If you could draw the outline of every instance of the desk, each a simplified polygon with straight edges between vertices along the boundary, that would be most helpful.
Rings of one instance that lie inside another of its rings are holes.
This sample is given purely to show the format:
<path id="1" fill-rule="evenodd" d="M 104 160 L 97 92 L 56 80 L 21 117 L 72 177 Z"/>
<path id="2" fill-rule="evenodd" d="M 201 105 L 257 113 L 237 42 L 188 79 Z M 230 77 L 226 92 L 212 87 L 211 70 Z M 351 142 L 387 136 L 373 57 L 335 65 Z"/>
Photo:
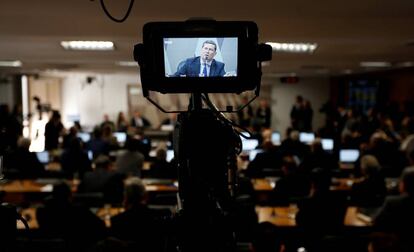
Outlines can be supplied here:
<path id="1" fill-rule="evenodd" d="M 38 179 L 36 180 L 24 179 L 22 180 L 12 180 L 6 183 L 0 185 L 0 190 L 5 191 L 4 201 L 15 204 L 20 204 L 26 201 L 30 202 L 35 201 L 41 201 L 46 196 L 51 193 L 53 188 L 53 184 L 63 180 L 55 179 Z M 148 192 L 151 193 L 178 192 L 178 185 L 176 181 L 170 180 L 143 179 L 143 183 L 144 183 Z M 71 187 L 73 193 L 76 193 L 79 184 L 79 180 L 65 180 Z"/>
<path id="2" fill-rule="evenodd" d="M 256 211 L 258 215 L 259 222 L 269 222 L 275 225 L 283 227 L 295 227 L 296 223 L 295 219 L 298 208 L 293 204 L 288 207 L 256 207 Z M 354 227 L 366 227 L 372 225 L 368 217 L 361 214 L 357 212 L 357 207 L 348 207 L 344 220 L 344 225 Z"/>
<path id="3" fill-rule="evenodd" d="M 355 182 L 360 181 L 360 178 L 333 178 L 332 180 L 332 184 L 330 188 L 331 190 L 336 191 L 347 191 L 351 190 L 352 186 Z M 252 179 L 252 181 L 255 191 L 260 191 L 264 192 L 268 191 L 272 191 L 276 185 L 279 178 L 265 178 L 261 179 Z"/>
<path id="4" fill-rule="evenodd" d="M 298 210 L 296 206 L 293 204 L 287 207 L 265 207 L 257 206 L 256 211 L 258 215 L 258 219 L 259 223 L 264 222 L 269 222 L 275 225 L 282 227 L 295 227 L 296 225 L 295 217 Z M 368 217 L 362 215 L 358 212 L 356 207 L 348 207 L 344 221 L 344 226 L 355 227 L 364 227 L 371 226 L 371 223 Z M 111 217 L 124 211 L 124 209 L 120 207 L 113 207 L 107 206 L 94 211 L 96 215 L 102 219 L 105 223 L 107 227 L 110 227 L 111 225 L 110 221 Z M 32 207 L 24 209 L 19 213 L 28 221 L 30 229 L 38 229 L 38 224 L 36 218 L 36 209 Z M 18 229 L 24 229 L 22 222 L 17 222 Z"/>

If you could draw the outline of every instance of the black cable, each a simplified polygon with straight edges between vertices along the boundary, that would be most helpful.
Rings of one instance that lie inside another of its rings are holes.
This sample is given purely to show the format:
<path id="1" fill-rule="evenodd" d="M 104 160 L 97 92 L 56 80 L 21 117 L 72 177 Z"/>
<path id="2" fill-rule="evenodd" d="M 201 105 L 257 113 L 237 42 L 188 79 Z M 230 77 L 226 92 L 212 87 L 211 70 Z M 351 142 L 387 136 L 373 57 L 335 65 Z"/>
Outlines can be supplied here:
<path id="1" fill-rule="evenodd" d="M 229 119 L 220 111 L 218 109 L 211 101 L 208 95 L 209 94 L 203 94 L 203 99 L 210 108 L 213 111 L 218 115 L 219 119 L 221 119 L 226 123 L 228 123 L 232 126 L 242 130 L 244 132 L 250 133 L 248 134 L 251 136 L 248 136 L 241 132 L 237 131 L 236 130 L 237 134 L 246 139 L 250 139 L 252 135 L 252 133 L 246 128 L 236 123 Z M 245 107 L 247 106 L 243 106 L 243 108 Z M 252 102 L 254 100 L 253 98 Z"/>
<path id="2" fill-rule="evenodd" d="M 17 220 L 20 220 L 23 224 L 24 225 L 26 230 L 29 230 L 30 228 L 27 221 L 26 222 L 26 218 L 25 220 L 22 215 L 18 213 L 17 216 Z"/>
<path id="3" fill-rule="evenodd" d="M 129 6 L 127 11 L 125 15 L 122 19 L 118 19 L 112 16 L 107 9 L 104 3 L 104 0 L 100 0 L 101 5 L 105 13 L 112 21 L 120 23 L 124 22 L 128 17 L 130 13 L 134 3 L 134 0 L 130 0 Z"/>

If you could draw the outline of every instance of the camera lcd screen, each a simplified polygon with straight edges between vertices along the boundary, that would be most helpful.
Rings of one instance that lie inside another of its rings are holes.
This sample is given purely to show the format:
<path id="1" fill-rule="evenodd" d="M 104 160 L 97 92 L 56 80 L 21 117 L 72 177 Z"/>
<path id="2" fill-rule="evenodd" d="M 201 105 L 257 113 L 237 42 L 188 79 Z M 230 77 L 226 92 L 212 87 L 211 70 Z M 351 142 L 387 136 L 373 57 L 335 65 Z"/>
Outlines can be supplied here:
<path id="1" fill-rule="evenodd" d="M 134 57 L 140 66 L 141 81 L 144 95 L 148 97 L 148 91 L 153 91 L 165 93 L 239 93 L 250 90 L 254 90 L 260 84 L 261 72 L 258 61 L 266 55 L 271 55 L 271 46 L 259 50 L 257 25 L 253 22 L 247 21 L 237 21 L 233 22 L 225 21 L 196 20 L 185 22 L 151 22 L 144 25 L 143 32 L 143 44 L 137 44 L 134 48 Z"/>
<path id="2" fill-rule="evenodd" d="M 176 38 L 163 38 L 164 54 L 164 67 L 165 77 L 179 77 L 183 78 L 188 77 L 238 77 L 238 37 L 202 37 L 180 38 Z"/>

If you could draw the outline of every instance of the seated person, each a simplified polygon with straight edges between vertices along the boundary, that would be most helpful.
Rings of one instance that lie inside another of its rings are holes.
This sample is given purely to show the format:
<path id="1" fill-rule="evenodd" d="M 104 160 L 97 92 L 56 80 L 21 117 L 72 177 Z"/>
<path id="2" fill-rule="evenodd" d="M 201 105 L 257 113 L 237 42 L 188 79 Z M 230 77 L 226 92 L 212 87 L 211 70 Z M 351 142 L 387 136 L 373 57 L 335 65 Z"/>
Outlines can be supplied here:
<path id="1" fill-rule="evenodd" d="M 166 160 L 167 154 L 166 150 L 162 148 L 161 148 L 156 151 L 156 155 L 155 159 L 151 165 L 150 168 L 150 177 L 154 178 L 171 179 L 176 179 L 178 178 L 178 174 L 177 168 L 174 164 L 169 162 Z"/>
<path id="2" fill-rule="evenodd" d="M 334 235 L 342 229 L 347 208 L 346 202 L 346 198 L 335 194 L 329 190 L 331 182 L 331 178 L 328 172 L 318 168 L 313 171 L 311 175 L 311 189 L 309 197 L 299 202 L 298 205 L 299 211 L 296 216 L 296 222 L 303 232 L 303 238 L 304 246 L 311 251 L 326 251 L 322 249 L 324 243 L 323 238 L 327 235 Z"/>
<path id="3" fill-rule="evenodd" d="M 338 167 L 338 163 L 335 157 L 331 154 L 330 154 L 323 149 L 321 140 L 317 137 L 312 143 L 310 147 L 310 152 L 306 155 L 305 156 L 302 164 L 300 165 L 304 168 L 303 169 L 310 172 L 311 171 L 315 168 L 321 168 L 327 171 L 332 171 L 337 169 Z"/>
<path id="4" fill-rule="evenodd" d="M 125 181 L 124 194 L 124 199 L 123 203 L 125 211 L 111 218 L 111 230 L 112 236 L 122 240 L 131 242 L 142 251 L 161 251 L 163 247 L 164 236 L 162 232 L 166 232 L 163 228 L 161 220 L 165 213 L 148 208 L 147 203 L 147 193 L 144 185 L 140 179 L 135 177 L 131 177 Z"/>
<path id="5" fill-rule="evenodd" d="M 17 172 L 20 179 L 21 178 L 35 178 L 39 177 L 43 174 L 45 170 L 43 166 L 38 159 L 36 153 L 28 151 L 31 143 L 30 139 L 26 138 L 20 138 L 18 141 L 18 145 L 16 150 L 9 155 L 8 158 L 4 158 L 5 164 L 5 168 L 6 166 L 8 172 Z"/>
<path id="6" fill-rule="evenodd" d="M 85 173 L 78 187 L 78 193 L 102 193 L 103 200 L 107 203 L 120 203 L 122 199 L 123 182 L 124 176 L 121 175 L 114 172 L 112 163 L 109 157 L 104 155 L 100 155 L 95 161 L 95 171 L 90 171 Z"/>
<path id="7" fill-rule="evenodd" d="M 282 169 L 283 175 L 276 183 L 274 190 L 274 194 L 275 200 L 280 200 L 285 201 L 290 199 L 306 197 L 309 193 L 310 187 L 310 183 L 309 179 L 307 175 L 304 171 L 299 168 L 293 156 L 286 156 L 283 158 Z"/>
<path id="8" fill-rule="evenodd" d="M 38 222 L 40 230 L 45 234 L 64 239 L 68 247 L 69 245 L 68 251 L 83 251 L 89 246 L 104 238 L 106 234 L 106 228 L 104 222 L 100 219 L 88 209 L 82 206 L 76 205 L 72 203 L 72 194 L 70 186 L 63 182 L 54 185 L 51 197 L 46 200 L 44 206 L 37 209 L 36 214 L 36 218 Z"/>
<path id="9" fill-rule="evenodd" d="M 404 251 L 414 251 L 414 243 L 412 237 L 412 228 L 414 224 L 414 168 L 408 168 L 403 171 L 400 182 L 399 188 L 401 194 L 398 196 L 391 196 L 386 198 L 385 202 L 373 220 L 375 227 L 380 231 L 384 231 L 399 236 Z"/>
<path id="10" fill-rule="evenodd" d="M 179 66 L 177 72 L 172 76 L 177 77 L 183 76 L 190 77 L 211 77 L 224 76 L 225 72 L 224 68 L 225 64 L 214 59 L 214 58 L 217 53 L 217 46 L 215 42 L 211 40 L 206 40 L 202 45 L 201 49 L 200 56 L 187 59 L 181 64 Z"/>
<path id="11" fill-rule="evenodd" d="M 309 152 L 309 147 L 305 144 L 299 141 L 299 132 L 295 130 L 292 130 L 288 129 L 287 135 L 288 137 L 284 140 L 283 140 L 281 144 L 280 149 L 282 151 L 283 155 L 294 155 L 298 157 L 301 161 Z"/>
<path id="12" fill-rule="evenodd" d="M 360 163 L 360 167 L 362 175 L 363 176 L 361 181 L 357 182 L 352 185 L 351 196 L 352 202 L 359 206 L 370 207 L 381 206 L 386 195 L 387 191 L 385 180 L 381 172 L 381 168 L 378 161 L 375 156 L 369 155 L 364 155 L 361 159 Z"/>
<path id="13" fill-rule="evenodd" d="M 140 151 L 142 147 L 142 144 L 140 140 L 133 138 L 128 138 L 125 144 L 125 150 L 119 150 L 116 159 L 115 164 L 115 168 L 117 172 L 125 175 L 129 175 L 141 177 L 143 165 L 145 158 L 144 154 Z"/>
<path id="14" fill-rule="evenodd" d="M 250 162 L 245 173 L 249 177 L 263 177 L 271 175 L 275 176 L 280 174 L 277 173 L 281 173 L 282 161 L 282 153 L 278 150 L 277 146 L 274 146 L 271 141 L 266 141 L 262 143 L 263 153 L 258 153 L 252 162 Z M 271 172 L 271 174 L 267 174 L 267 172 Z"/>
<path id="15" fill-rule="evenodd" d="M 64 150 L 61 156 L 61 162 L 62 170 L 67 176 L 72 178 L 75 174 L 79 175 L 79 178 L 82 178 L 85 172 L 92 170 L 91 163 L 88 157 L 86 152 L 83 147 L 81 140 L 77 138 L 70 139 L 70 142 L 68 148 Z"/>

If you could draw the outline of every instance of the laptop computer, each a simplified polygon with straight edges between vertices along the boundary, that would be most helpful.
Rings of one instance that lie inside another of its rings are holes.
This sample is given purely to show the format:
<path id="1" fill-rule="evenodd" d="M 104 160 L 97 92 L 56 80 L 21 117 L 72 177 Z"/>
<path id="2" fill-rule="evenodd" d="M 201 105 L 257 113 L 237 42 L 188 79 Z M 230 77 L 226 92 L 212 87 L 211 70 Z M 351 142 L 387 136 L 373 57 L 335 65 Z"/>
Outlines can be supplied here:
<path id="1" fill-rule="evenodd" d="M 87 143 L 91 138 L 91 137 L 90 133 L 84 132 L 79 132 L 78 134 L 77 132 L 77 137 L 81 139 L 83 141 L 81 142 Z"/>
<path id="2" fill-rule="evenodd" d="M 36 155 L 38 159 L 40 162 L 40 163 L 44 164 L 44 165 L 49 163 L 50 159 L 49 153 L 48 151 L 45 151 L 41 152 L 36 152 Z"/>
<path id="3" fill-rule="evenodd" d="M 281 136 L 279 132 L 273 132 L 271 136 L 271 140 L 273 144 L 274 145 L 275 145 L 279 146 L 281 143 Z"/>
<path id="4" fill-rule="evenodd" d="M 166 159 L 169 163 L 174 157 L 174 150 L 167 150 L 167 154 L 166 152 L 167 156 Z"/>
<path id="5" fill-rule="evenodd" d="M 250 162 L 254 160 L 256 157 L 258 153 L 262 153 L 264 151 L 261 149 L 253 149 L 255 150 L 250 150 L 249 153 L 249 160 Z"/>
<path id="6" fill-rule="evenodd" d="M 355 164 L 359 158 L 360 154 L 360 151 L 357 149 L 341 149 L 339 152 L 339 156 L 340 168 L 349 169 L 351 169 L 355 167 Z"/>
<path id="7" fill-rule="evenodd" d="M 300 132 L 299 137 L 299 141 L 306 144 L 311 144 L 315 139 L 315 134 L 311 132 Z"/>
<path id="8" fill-rule="evenodd" d="M 323 150 L 324 150 L 328 152 L 332 152 L 334 149 L 334 140 L 332 139 L 322 138 L 321 141 L 322 146 Z"/>
<path id="9" fill-rule="evenodd" d="M 246 139 L 242 138 L 242 151 L 248 151 L 253 150 L 257 148 L 259 144 L 259 141 L 256 139 Z"/>
<path id="10" fill-rule="evenodd" d="M 113 135 L 117 140 L 117 142 L 121 145 L 125 144 L 127 138 L 127 134 L 124 132 L 114 132 Z"/>

